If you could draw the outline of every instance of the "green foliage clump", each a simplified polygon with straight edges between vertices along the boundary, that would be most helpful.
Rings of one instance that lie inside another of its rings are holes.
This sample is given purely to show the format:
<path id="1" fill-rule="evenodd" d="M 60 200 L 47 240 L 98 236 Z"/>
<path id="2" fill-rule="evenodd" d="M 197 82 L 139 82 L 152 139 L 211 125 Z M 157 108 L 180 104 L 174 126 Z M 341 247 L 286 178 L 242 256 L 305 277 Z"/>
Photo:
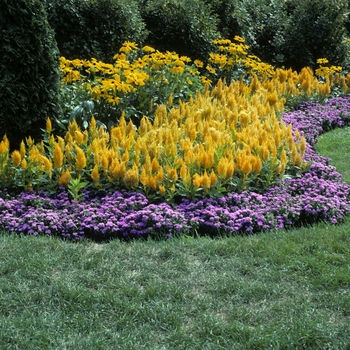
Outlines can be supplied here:
<path id="1" fill-rule="evenodd" d="M 150 0 L 144 4 L 143 15 L 147 28 L 150 32 L 147 43 L 161 51 L 174 51 L 181 55 L 185 55 L 192 58 L 205 59 L 213 49 L 213 45 L 212 41 L 219 38 L 220 34 L 218 30 L 218 19 L 211 9 L 204 2 L 196 0 Z"/>
<path id="2" fill-rule="evenodd" d="M 283 48 L 286 56 L 290 62 L 298 62 L 298 68 L 306 66 L 314 67 L 318 58 L 326 57 L 334 64 L 342 65 L 346 55 L 346 49 L 343 43 L 346 32 L 345 22 L 348 9 L 347 0 L 305 0 L 301 2 L 294 0 L 290 0 L 291 15 L 290 24 Z"/>
<path id="3" fill-rule="evenodd" d="M 138 2 L 134 0 L 47 0 L 47 5 L 49 17 L 49 21 L 56 34 L 56 38 L 61 55 L 67 58 L 72 59 L 76 58 L 87 59 L 95 58 L 107 62 L 111 62 L 114 54 L 124 42 L 130 40 L 141 45 L 147 36 L 147 32 L 139 10 Z"/>
<path id="4" fill-rule="evenodd" d="M 235 13 L 243 36 L 254 52 L 263 60 L 281 66 L 291 67 L 298 70 L 306 66 L 315 67 L 317 58 L 326 57 L 335 64 L 342 65 L 346 57 L 346 49 L 343 43 L 346 32 L 345 23 L 347 19 L 348 5 L 346 0 L 307 0 L 303 1 L 291 0 L 262 1 L 258 0 L 245 0 L 239 2 L 240 6 L 236 6 Z"/>
<path id="5" fill-rule="evenodd" d="M 204 2 L 209 6 L 210 6 L 216 16 L 218 17 L 219 21 L 218 25 L 218 29 L 223 38 L 227 38 L 231 38 L 230 39 L 236 35 L 241 35 L 241 33 L 235 13 L 235 9 L 237 5 L 235 0 L 205 0 Z"/>
<path id="6" fill-rule="evenodd" d="M 278 0 L 274 2 L 272 6 L 269 1 L 265 0 L 244 0 L 240 2 L 240 6 L 236 6 L 235 13 L 242 35 L 255 54 L 259 56 L 264 61 L 276 64 L 280 63 L 284 61 L 284 56 L 281 51 L 280 47 L 284 41 L 289 23 L 289 21 L 286 10 L 286 0 Z"/>
<path id="7" fill-rule="evenodd" d="M 54 34 L 48 23 L 44 4 L 39 0 L 2 0 L 0 4 L 0 102 L 0 129 L 2 134 L 7 134 L 12 146 L 18 146 L 21 139 L 29 135 L 37 137 L 40 125 L 45 125 L 45 121 L 48 115 L 52 117 L 59 116 L 59 103 L 58 99 L 60 80 L 58 48 L 54 39 Z"/>

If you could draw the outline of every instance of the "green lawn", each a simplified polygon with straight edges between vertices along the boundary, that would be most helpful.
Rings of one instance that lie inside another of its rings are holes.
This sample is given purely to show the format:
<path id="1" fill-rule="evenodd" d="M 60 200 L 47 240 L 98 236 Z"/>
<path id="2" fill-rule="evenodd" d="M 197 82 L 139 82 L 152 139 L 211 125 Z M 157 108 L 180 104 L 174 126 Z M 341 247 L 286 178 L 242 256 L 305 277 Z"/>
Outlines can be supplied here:
<path id="1" fill-rule="evenodd" d="M 325 134 L 319 136 L 319 140 L 315 148 L 316 148 L 317 152 L 332 159 L 331 165 L 336 166 L 338 172 L 342 174 L 345 181 L 350 184 L 350 127 L 345 128 L 339 128 Z"/>
<path id="2" fill-rule="evenodd" d="M 89 242 L 72 243 L 49 237 L 20 237 L 4 233 L 0 235 L 0 349 L 201 349 L 350 349 L 350 217 L 340 226 L 326 224 L 286 231 L 274 231 L 256 235 L 214 239 L 204 238 L 183 238 L 163 242 L 139 241 L 124 243 L 117 241 L 105 244 Z M 339 129 L 323 136 L 317 147 L 322 147 L 322 154 L 329 157 L 329 148 L 334 145 L 333 136 L 340 132 L 349 133 L 349 129 Z M 337 152 L 350 148 L 350 138 L 340 134 L 339 138 L 342 142 Z M 335 163 L 338 168 L 347 155 L 343 154 Z"/>

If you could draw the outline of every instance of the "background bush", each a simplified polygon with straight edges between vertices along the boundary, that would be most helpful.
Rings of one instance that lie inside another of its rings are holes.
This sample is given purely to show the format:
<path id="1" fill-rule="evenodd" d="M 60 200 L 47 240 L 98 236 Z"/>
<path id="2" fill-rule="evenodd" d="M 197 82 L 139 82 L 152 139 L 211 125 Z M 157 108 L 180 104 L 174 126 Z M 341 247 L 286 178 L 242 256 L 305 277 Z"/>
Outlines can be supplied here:
<path id="1" fill-rule="evenodd" d="M 160 51 L 175 51 L 180 55 L 184 55 L 203 60 L 208 57 L 209 52 L 214 48 L 212 41 L 220 37 L 218 26 L 219 22 L 217 17 L 205 2 L 197 0 L 151 0 L 147 1 L 142 1 L 142 15 L 150 32 L 146 42 Z"/>
<path id="2" fill-rule="evenodd" d="M 317 58 L 326 57 L 334 64 L 342 65 L 345 59 L 346 51 L 343 41 L 346 34 L 345 24 L 347 19 L 348 7 L 347 0 L 306 0 L 302 1 L 288 0 L 263 1 L 259 0 L 242 0 L 235 8 L 235 14 L 243 36 L 255 54 L 265 61 L 281 66 L 291 67 L 298 70 L 306 66 L 315 67 Z"/>
<path id="3" fill-rule="evenodd" d="M 239 5 L 236 0 L 203 0 L 208 5 L 206 6 L 210 6 L 212 10 L 219 20 L 218 25 L 218 29 L 222 37 L 230 39 L 237 35 L 241 35 L 241 31 L 238 24 L 238 21 L 235 14 L 235 7 Z"/>
<path id="4" fill-rule="evenodd" d="M 346 49 L 343 43 L 346 35 L 346 30 L 345 23 L 347 19 L 348 5 L 346 0 L 306 0 L 302 1 L 290 0 L 288 3 L 288 9 L 291 13 L 288 31 L 285 34 L 285 43 L 282 45 L 286 63 L 294 64 L 299 69 L 306 66 L 314 67 L 318 58 L 327 57 L 332 64 L 342 65 L 346 56 Z"/>
<path id="5" fill-rule="evenodd" d="M 61 55 L 70 59 L 78 58 L 83 59 L 89 59 L 94 58 L 107 62 L 111 62 L 114 55 L 125 41 L 133 41 L 141 45 L 147 36 L 147 32 L 143 21 L 140 14 L 138 2 L 134 0 L 47 0 L 47 6 L 50 24 L 55 31 L 55 35 Z"/>
<path id="6" fill-rule="evenodd" d="M 54 38 L 54 34 L 47 21 L 47 15 L 43 3 L 39 0 L 1 0 L 0 5 L 0 103 L 0 125 L 1 135 L 6 133 L 11 142 L 11 147 L 18 147 L 21 139 L 29 135 L 36 138 L 40 135 L 40 126 L 44 127 L 47 116 L 56 117 L 59 113 L 59 103 L 58 98 L 60 79 L 58 55 L 58 50 Z"/>

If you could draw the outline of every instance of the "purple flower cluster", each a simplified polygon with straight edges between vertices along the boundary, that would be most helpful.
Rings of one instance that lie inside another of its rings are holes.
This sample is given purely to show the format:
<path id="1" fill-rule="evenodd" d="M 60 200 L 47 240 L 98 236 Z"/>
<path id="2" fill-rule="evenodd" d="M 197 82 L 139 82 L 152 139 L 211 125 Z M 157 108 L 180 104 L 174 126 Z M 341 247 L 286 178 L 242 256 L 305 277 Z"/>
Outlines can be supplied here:
<path id="1" fill-rule="evenodd" d="M 233 193 L 227 196 L 215 199 L 211 198 L 202 199 L 194 202 L 184 198 L 179 204 L 172 206 L 166 203 L 150 203 L 146 197 L 139 193 L 122 191 L 94 193 L 86 191 L 79 202 L 70 199 L 66 191 L 62 189 L 59 193 L 52 195 L 42 192 L 21 193 L 14 198 L 5 193 L 0 193 L 0 228 L 12 232 L 35 235 L 43 234 L 50 235 L 57 235 L 78 240 L 86 237 L 98 240 L 117 238 L 150 237 L 159 239 L 194 233 L 215 235 L 225 233 L 231 234 L 260 232 L 266 230 L 295 227 L 324 220 L 334 223 L 340 222 L 350 211 L 350 186 L 343 182 L 341 176 L 329 163 L 329 159 L 317 155 L 313 148 L 319 134 L 332 128 L 349 125 L 350 105 L 350 98 L 331 99 L 324 105 L 308 102 L 301 105 L 294 111 L 283 115 L 283 120 L 304 134 L 308 141 L 305 159 L 313 162 L 308 172 L 299 177 L 286 179 L 262 194 L 251 192 Z"/>
<path id="2" fill-rule="evenodd" d="M 141 193 L 117 192 L 98 194 L 86 193 L 80 202 L 70 200 L 66 191 L 62 190 L 58 195 L 50 196 L 42 192 L 37 194 L 33 192 L 22 193 L 14 199 L 0 199 L 0 208 L 2 215 L 0 222 L 0 228 L 19 233 L 36 235 L 41 234 L 58 235 L 67 238 L 81 239 L 85 237 L 102 240 L 118 237 L 134 237 L 138 236 L 158 238 L 164 238 L 176 236 L 188 232 L 190 228 L 183 213 L 172 208 L 167 203 L 151 204 Z"/>
<path id="3" fill-rule="evenodd" d="M 318 139 L 318 136 L 324 132 L 329 131 L 337 127 L 342 127 L 350 124 L 350 96 L 346 97 L 339 97 L 328 100 L 326 104 L 322 104 L 315 102 L 304 102 L 296 106 L 295 110 L 283 114 L 283 120 L 287 125 L 292 124 L 294 129 L 298 129 L 305 137 L 311 146 L 315 145 Z"/>

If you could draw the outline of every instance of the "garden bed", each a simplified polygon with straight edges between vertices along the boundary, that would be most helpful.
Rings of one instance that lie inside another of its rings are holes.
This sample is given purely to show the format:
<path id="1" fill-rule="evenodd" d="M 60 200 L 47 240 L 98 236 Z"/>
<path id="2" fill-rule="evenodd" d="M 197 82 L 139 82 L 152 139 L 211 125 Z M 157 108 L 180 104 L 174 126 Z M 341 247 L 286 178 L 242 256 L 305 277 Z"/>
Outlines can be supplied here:
<path id="1" fill-rule="evenodd" d="M 78 240 L 87 237 L 98 241 L 116 238 L 150 237 L 159 239 L 175 237 L 183 234 L 192 235 L 244 234 L 261 232 L 265 230 L 289 228 L 312 224 L 321 221 L 328 221 L 334 224 L 340 222 L 350 211 L 350 186 L 343 181 L 341 176 L 333 166 L 329 165 L 329 159 L 316 154 L 313 147 L 317 140 L 318 135 L 333 128 L 349 125 L 350 105 L 350 97 L 330 99 L 325 105 L 311 102 L 302 103 L 294 111 L 284 114 L 283 119 L 287 124 L 292 123 L 306 138 L 308 142 L 305 160 L 311 163 L 310 169 L 298 177 L 288 177 L 262 194 L 249 191 L 235 193 L 219 198 L 206 198 L 195 201 L 184 199 L 179 203 L 171 205 L 166 203 L 152 203 L 141 193 L 123 191 L 105 192 L 85 192 L 80 201 L 71 200 L 65 189 L 53 196 L 43 192 L 25 192 L 11 198 L 5 191 L 1 193 L 0 206 L 2 214 L 0 228 L 23 235 L 55 235 Z"/>

